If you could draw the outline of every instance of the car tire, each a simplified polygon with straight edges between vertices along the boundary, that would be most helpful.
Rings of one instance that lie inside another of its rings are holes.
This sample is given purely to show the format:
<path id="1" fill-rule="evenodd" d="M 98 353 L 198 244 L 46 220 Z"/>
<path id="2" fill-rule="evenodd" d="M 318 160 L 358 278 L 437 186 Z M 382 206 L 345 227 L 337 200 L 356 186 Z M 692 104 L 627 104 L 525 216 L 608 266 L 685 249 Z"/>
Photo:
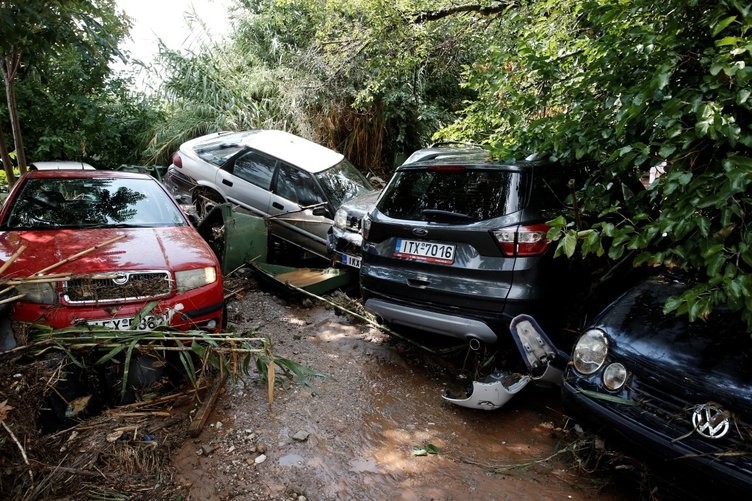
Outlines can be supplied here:
<path id="1" fill-rule="evenodd" d="M 205 189 L 199 189 L 194 191 L 193 200 L 199 220 L 203 220 L 206 216 L 215 206 L 224 202 L 223 197 L 218 193 L 212 190 L 203 188 Z"/>

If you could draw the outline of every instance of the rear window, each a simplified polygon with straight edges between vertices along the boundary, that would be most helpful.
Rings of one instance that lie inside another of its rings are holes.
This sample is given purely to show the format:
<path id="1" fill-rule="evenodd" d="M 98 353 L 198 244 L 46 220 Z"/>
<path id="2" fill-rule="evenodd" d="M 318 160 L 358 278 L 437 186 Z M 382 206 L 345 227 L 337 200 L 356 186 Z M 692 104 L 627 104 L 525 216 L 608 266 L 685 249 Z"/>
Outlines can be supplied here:
<path id="1" fill-rule="evenodd" d="M 430 221 L 440 220 L 444 221 L 473 222 L 495 218 L 518 211 L 523 205 L 521 189 L 522 173 L 492 169 L 468 169 L 445 167 L 440 169 L 398 171 L 388 186 L 378 205 L 379 210 L 390 218 Z"/>

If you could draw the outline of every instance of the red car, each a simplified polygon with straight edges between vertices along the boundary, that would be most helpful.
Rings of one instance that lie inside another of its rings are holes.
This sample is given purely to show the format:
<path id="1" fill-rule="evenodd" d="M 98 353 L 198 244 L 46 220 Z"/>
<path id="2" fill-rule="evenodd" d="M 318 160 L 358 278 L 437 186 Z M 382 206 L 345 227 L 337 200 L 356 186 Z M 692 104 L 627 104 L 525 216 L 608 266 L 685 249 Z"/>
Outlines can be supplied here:
<path id="1" fill-rule="evenodd" d="M 150 329 L 164 325 L 182 330 L 195 329 L 217 331 L 222 328 L 224 306 L 221 268 L 217 258 L 170 195 L 158 181 L 148 175 L 123 172 L 81 170 L 77 171 L 29 171 L 12 189 L 0 212 L 0 264 L 0 284 L 15 286 L 14 294 L 22 295 L 10 308 L 10 320 L 62 328 L 74 325 L 103 326 L 119 330 Z M 6 317 L 0 324 L 0 345 L 8 347 L 10 323 Z M 134 326 L 134 319 L 154 300 L 155 306 Z"/>

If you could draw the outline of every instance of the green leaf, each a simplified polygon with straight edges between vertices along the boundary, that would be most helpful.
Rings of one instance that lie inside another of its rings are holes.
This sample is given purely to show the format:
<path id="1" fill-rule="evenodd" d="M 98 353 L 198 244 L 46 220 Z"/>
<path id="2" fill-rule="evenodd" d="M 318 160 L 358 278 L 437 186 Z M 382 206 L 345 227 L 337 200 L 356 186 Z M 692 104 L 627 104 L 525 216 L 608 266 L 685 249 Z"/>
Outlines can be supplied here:
<path id="1" fill-rule="evenodd" d="M 100 365 L 108 361 L 109 361 L 120 353 L 125 349 L 125 345 L 121 344 L 116 346 L 106 354 L 96 361 L 94 365 Z"/>
<path id="2" fill-rule="evenodd" d="M 717 35 L 737 19 L 737 16 L 730 16 L 718 22 L 714 27 L 712 33 L 712 37 Z"/>
<path id="3" fill-rule="evenodd" d="M 576 249 L 577 241 L 577 237 L 575 232 L 571 231 L 565 235 L 562 241 L 562 245 L 564 254 L 569 258 L 573 256 Z"/>
<path id="4" fill-rule="evenodd" d="M 727 36 L 715 42 L 715 45 L 720 47 L 722 46 L 726 46 L 737 45 L 742 39 L 732 36 Z"/>

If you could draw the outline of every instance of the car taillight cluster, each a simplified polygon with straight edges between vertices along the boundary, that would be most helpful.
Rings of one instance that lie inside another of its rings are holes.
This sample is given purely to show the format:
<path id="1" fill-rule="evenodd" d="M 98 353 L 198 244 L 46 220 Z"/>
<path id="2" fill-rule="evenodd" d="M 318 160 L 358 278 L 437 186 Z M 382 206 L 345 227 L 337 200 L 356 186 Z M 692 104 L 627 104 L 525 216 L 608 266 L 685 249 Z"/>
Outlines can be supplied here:
<path id="1" fill-rule="evenodd" d="M 182 160 L 180 156 L 179 152 L 175 152 L 172 156 L 172 162 L 176 167 L 181 168 L 182 168 Z"/>
<path id="2" fill-rule="evenodd" d="M 550 243 L 546 237 L 549 227 L 547 224 L 535 224 L 531 225 L 522 225 L 509 227 L 496 230 L 493 233 L 504 255 L 512 257 L 517 256 L 536 256 L 545 253 Z"/>

